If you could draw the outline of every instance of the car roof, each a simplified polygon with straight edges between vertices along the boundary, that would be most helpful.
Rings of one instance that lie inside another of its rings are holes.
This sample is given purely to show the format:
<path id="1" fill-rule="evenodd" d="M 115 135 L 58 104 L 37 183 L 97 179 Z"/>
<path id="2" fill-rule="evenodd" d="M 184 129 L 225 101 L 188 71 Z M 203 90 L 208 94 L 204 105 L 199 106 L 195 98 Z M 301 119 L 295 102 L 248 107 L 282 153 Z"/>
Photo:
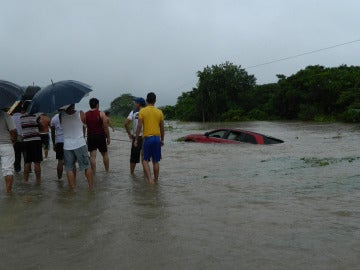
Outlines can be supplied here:
<path id="1" fill-rule="evenodd" d="M 264 136 L 262 135 L 264 134 L 261 134 L 254 132 L 246 130 L 244 130 L 236 128 L 218 128 L 220 129 L 215 129 L 209 132 L 224 130 L 229 131 L 241 132 L 249 134 L 260 135 Z"/>

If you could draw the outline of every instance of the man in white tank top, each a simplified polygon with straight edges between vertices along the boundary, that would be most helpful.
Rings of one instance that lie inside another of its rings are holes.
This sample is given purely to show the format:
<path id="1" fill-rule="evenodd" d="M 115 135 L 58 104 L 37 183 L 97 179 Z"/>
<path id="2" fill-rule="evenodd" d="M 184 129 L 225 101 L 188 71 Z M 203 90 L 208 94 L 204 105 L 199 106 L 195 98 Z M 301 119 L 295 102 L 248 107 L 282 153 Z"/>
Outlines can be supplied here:
<path id="1" fill-rule="evenodd" d="M 93 176 L 92 171 L 90 165 L 90 160 L 84 135 L 85 115 L 83 111 L 76 111 L 73 103 L 60 115 L 60 119 L 63 130 L 64 142 L 64 165 L 66 172 L 70 188 L 75 189 L 75 168 L 76 170 L 75 163 L 77 162 L 79 166 L 79 170 L 84 170 L 88 183 L 90 190 L 93 186 Z"/>

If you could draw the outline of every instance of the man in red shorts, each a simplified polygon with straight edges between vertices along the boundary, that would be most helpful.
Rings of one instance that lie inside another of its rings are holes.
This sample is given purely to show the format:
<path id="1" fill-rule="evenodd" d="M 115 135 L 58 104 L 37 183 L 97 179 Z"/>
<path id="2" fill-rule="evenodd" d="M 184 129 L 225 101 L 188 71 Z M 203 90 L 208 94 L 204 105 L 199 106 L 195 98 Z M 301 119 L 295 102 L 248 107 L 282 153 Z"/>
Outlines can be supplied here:
<path id="1" fill-rule="evenodd" d="M 109 158 L 107 145 L 111 144 L 110 143 L 110 137 L 107 118 L 104 112 L 99 110 L 99 100 L 95 98 L 91 98 L 89 102 L 90 109 L 85 115 L 86 119 L 87 133 L 87 138 L 88 150 L 90 153 L 90 161 L 92 170 L 95 175 L 96 171 L 96 161 L 97 149 L 102 154 L 105 171 L 108 172 L 109 170 Z"/>

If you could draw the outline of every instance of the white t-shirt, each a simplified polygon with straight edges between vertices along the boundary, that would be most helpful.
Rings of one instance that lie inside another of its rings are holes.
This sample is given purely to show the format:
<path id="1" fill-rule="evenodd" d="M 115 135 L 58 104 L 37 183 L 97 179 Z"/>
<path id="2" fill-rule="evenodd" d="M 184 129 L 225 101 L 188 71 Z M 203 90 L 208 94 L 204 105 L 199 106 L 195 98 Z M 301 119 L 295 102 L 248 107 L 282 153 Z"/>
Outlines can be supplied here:
<path id="1" fill-rule="evenodd" d="M 130 112 L 127 118 L 129 120 L 133 122 L 133 134 L 135 135 L 138 125 L 138 119 L 139 111 L 135 110 L 134 110 Z M 139 135 L 140 136 L 142 136 L 142 130 Z"/>
<path id="2" fill-rule="evenodd" d="M 12 144 L 12 143 L 9 131 L 17 129 L 16 128 L 15 124 L 12 118 L 6 113 L 0 110 L 0 144 Z"/>
<path id="3" fill-rule="evenodd" d="M 64 143 L 64 136 L 63 129 L 60 122 L 59 115 L 60 114 L 56 114 L 51 120 L 51 127 L 55 128 L 55 143 Z"/>
<path id="4" fill-rule="evenodd" d="M 85 139 L 83 135 L 83 123 L 80 116 L 80 112 L 76 111 L 74 114 L 70 115 L 66 113 L 62 113 L 61 116 L 61 124 L 63 129 L 64 135 L 64 150 L 74 150 L 86 145 L 86 143 Z"/>
<path id="5" fill-rule="evenodd" d="M 14 113 L 12 117 L 16 126 L 17 131 L 18 135 L 18 136 L 22 136 L 22 132 L 21 119 L 20 119 L 23 114 L 22 114 L 18 112 L 19 113 Z"/>

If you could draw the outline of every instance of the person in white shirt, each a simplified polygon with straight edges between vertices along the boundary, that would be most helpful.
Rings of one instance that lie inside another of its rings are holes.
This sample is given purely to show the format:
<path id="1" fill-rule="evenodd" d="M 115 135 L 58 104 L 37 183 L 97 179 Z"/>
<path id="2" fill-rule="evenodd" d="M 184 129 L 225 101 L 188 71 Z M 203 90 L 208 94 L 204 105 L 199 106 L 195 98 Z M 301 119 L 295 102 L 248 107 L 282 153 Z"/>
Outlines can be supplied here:
<path id="1" fill-rule="evenodd" d="M 134 142 L 136 130 L 137 130 L 138 122 L 138 118 L 139 112 L 142 108 L 146 106 L 146 102 L 143 98 L 139 97 L 134 99 L 135 105 L 135 109 L 129 113 L 129 114 L 125 122 L 125 128 L 128 135 L 132 143 L 130 159 L 130 173 L 134 175 L 135 168 L 137 163 L 140 163 L 140 159 L 142 147 L 142 134 L 140 134 L 138 144 L 137 146 L 134 146 Z M 130 126 L 130 122 L 132 122 L 133 126 L 133 130 L 131 133 Z"/>
<path id="2" fill-rule="evenodd" d="M 12 188 L 14 169 L 14 161 L 15 161 L 13 144 L 16 140 L 17 134 L 16 127 L 12 118 L 4 111 L 0 110 L 0 158 L 2 170 L 2 174 L 5 178 L 6 190 L 7 193 L 10 193 Z"/>
<path id="3" fill-rule="evenodd" d="M 63 113 L 60 114 L 60 123 L 63 129 L 64 141 L 64 165 L 66 172 L 69 185 L 71 189 L 75 188 L 76 173 L 75 172 L 76 166 L 75 168 L 76 161 L 79 166 L 79 170 L 84 170 L 88 183 L 89 189 L 92 189 L 93 185 L 93 175 L 92 170 L 90 164 L 90 159 L 84 135 L 85 115 L 84 111 L 75 111 L 75 104 L 71 104 Z"/>
<path id="4" fill-rule="evenodd" d="M 58 179 L 61 179 L 63 174 L 64 156 L 64 136 L 62 127 L 60 121 L 59 114 L 56 114 L 51 120 L 50 127 L 51 125 L 51 137 L 53 145 L 53 150 L 54 150 L 56 154 L 56 158 L 58 162 L 57 165 L 57 173 Z"/>

